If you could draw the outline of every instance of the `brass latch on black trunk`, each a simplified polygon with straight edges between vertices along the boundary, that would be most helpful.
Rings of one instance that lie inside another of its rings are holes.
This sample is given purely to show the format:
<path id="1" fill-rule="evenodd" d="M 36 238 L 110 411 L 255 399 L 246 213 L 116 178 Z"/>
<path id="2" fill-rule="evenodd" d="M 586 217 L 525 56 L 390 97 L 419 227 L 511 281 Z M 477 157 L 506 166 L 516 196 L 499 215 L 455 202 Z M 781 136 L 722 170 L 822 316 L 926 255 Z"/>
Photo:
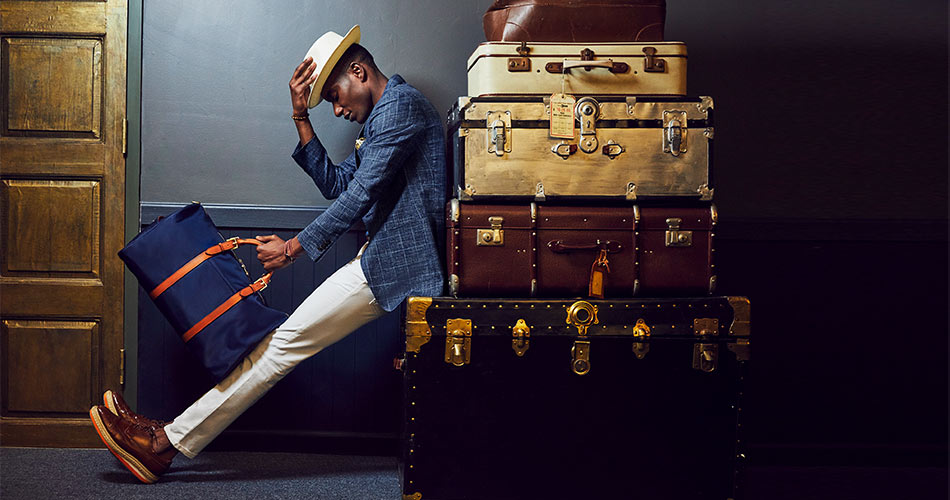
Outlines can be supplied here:
<path id="1" fill-rule="evenodd" d="M 530 328 L 523 319 L 519 319 L 512 329 L 512 348 L 519 357 L 524 355 L 524 353 L 528 350 L 529 346 Z"/>
<path id="2" fill-rule="evenodd" d="M 632 350 L 637 359 L 643 359 L 649 351 L 649 343 L 641 341 L 647 339 L 650 335 L 650 328 L 642 318 L 638 320 L 633 329 L 633 334 L 637 341 L 633 343 Z"/>
<path id="3" fill-rule="evenodd" d="M 692 365 L 694 369 L 703 371 L 708 373 L 712 372 L 716 369 L 718 362 L 718 345 L 716 344 L 698 343 L 694 345 L 693 357 L 693 361 Z"/>
<path id="4" fill-rule="evenodd" d="M 472 321 L 468 319 L 447 319 L 446 327 L 445 362 L 457 366 L 462 366 L 470 363 L 471 347 L 471 339 Z"/>
<path id="5" fill-rule="evenodd" d="M 589 372 L 590 368 L 589 356 L 590 352 L 590 341 L 582 340 L 576 340 L 572 349 L 572 371 L 578 375 L 584 375 Z"/>
<path id="6" fill-rule="evenodd" d="M 584 375 L 590 371 L 590 342 L 587 338 L 587 330 L 593 324 L 599 323 L 597 316 L 598 308 L 589 302 L 585 301 L 577 301 L 567 309 L 567 314 L 566 323 L 575 326 L 578 330 L 580 338 L 574 342 L 571 352 L 572 354 L 572 371 L 578 375 Z"/>

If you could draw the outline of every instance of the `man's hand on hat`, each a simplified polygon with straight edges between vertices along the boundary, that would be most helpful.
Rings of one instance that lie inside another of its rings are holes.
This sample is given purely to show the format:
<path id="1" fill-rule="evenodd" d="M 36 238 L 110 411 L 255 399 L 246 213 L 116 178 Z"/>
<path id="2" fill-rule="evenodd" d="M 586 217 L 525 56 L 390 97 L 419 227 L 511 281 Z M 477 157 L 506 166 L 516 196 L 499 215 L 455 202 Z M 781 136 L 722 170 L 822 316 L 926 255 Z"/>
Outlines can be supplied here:
<path id="1" fill-rule="evenodd" d="M 315 81 L 318 75 L 315 73 L 316 65 L 311 57 L 307 57 L 295 70 L 289 84 L 294 116 L 304 116 L 308 114 L 308 103 L 310 95 L 310 87 Z"/>

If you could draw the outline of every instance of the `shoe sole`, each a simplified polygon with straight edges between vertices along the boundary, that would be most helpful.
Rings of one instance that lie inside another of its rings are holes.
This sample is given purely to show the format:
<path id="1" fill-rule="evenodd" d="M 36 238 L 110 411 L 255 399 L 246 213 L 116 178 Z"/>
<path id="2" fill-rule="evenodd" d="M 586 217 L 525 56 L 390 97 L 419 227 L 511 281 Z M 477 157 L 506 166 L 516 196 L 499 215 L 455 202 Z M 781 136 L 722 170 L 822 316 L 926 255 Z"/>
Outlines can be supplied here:
<path id="1" fill-rule="evenodd" d="M 148 484 L 155 483 L 159 478 L 150 471 L 138 460 L 133 455 L 122 448 L 112 439 L 96 411 L 96 407 L 92 407 L 89 412 L 91 419 L 98 434 L 106 446 L 126 468 L 142 482 Z"/>
<path id="2" fill-rule="evenodd" d="M 114 399 L 112 395 L 112 390 L 107 390 L 103 395 L 104 404 L 114 415 L 119 416 L 119 415 L 115 406 Z"/>

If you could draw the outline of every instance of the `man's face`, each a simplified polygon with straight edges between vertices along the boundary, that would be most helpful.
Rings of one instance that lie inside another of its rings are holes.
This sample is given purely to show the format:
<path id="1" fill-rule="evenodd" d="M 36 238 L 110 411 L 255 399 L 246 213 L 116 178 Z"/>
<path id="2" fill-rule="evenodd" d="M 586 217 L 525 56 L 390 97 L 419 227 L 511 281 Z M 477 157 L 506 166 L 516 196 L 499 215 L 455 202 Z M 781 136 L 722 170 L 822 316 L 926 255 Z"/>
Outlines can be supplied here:
<path id="1" fill-rule="evenodd" d="M 331 80 L 324 87 L 322 94 L 323 99 L 329 102 L 333 107 L 334 116 L 340 117 L 363 124 L 366 120 L 373 107 L 372 96 L 364 78 L 361 78 L 364 69 L 360 66 L 357 71 L 352 64 L 347 71 L 341 71 L 339 75 L 331 75 Z"/>

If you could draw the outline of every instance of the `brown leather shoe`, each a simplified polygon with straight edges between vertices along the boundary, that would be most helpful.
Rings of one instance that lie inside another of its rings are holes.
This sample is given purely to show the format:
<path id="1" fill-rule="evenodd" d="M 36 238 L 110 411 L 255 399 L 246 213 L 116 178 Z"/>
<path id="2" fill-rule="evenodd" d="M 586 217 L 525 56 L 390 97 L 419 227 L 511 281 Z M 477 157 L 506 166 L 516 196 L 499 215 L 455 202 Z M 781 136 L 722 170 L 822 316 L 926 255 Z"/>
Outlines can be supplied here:
<path id="1" fill-rule="evenodd" d="M 141 423 L 135 423 L 112 414 L 107 407 L 100 405 L 90 408 L 90 416 L 97 432 L 109 450 L 141 481 L 145 483 L 153 483 L 157 481 L 159 476 L 167 471 L 177 451 L 174 447 L 169 446 L 166 450 L 156 451 L 156 444 L 155 427 Z"/>
<path id="2" fill-rule="evenodd" d="M 135 423 L 139 423 L 153 426 L 158 428 L 163 427 L 172 422 L 151 419 L 142 415 L 135 413 L 126 403 L 120 394 L 111 390 L 107 390 L 103 395 L 104 405 L 115 415 Z"/>

